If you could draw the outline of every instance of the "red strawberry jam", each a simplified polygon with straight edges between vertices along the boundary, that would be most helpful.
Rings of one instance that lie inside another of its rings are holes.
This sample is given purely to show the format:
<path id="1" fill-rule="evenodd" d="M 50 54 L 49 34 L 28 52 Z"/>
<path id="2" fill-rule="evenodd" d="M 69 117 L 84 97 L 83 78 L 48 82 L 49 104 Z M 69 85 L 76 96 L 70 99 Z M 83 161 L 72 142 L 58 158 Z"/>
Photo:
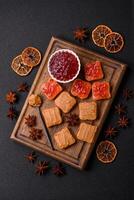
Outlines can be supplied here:
<path id="1" fill-rule="evenodd" d="M 61 51 L 56 51 L 58 52 L 54 54 L 51 58 L 49 62 L 49 70 L 51 74 L 56 80 L 63 81 L 63 82 L 66 81 L 73 79 L 77 74 L 79 69 L 79 65 L 77 57 L 72 53 L 70 53 L 70 52 L 66 50 L 65 51 L 59 50 Z"/>
<path id="2" fill-rule="evenodd" d="M 109 99 L 111 97 L 110 90 L 110 86 L 109 82 L 104 81 L 102 82 L 94 82 L 92 86 L 92 90 L 93 98 L 94 100 Z"/>
<path id="3" fill-rule="evenodd" d="M 91 90 L 91 83 L 89 83 L 89 82 L 78 79 L 76 79 L 73 83 L 72 87 L 71 88 L 71 92 L 73 96 L 77 96 L 81 99 L 84 99 L 88 97 Z"/>
<path id="4" fill-rule="evenodd" d="M 98 61 L 92 63 L 88 63 L 84 66 L 85 74 L 85 79 L 89 81 L 91 81 L 101 79 L 103 78 L 103 73 L 101 65 L 102 64 Z"/>
<path id="5" fill-rule="evenodd" d="M 41 90 L 42 94 L 43 94 L 50 100 L 54 99 L 62 90 L 62 87 L 54 80 L 51 79 L 49 80 L 48 81 L 43 83 L 41 87 Z"/>

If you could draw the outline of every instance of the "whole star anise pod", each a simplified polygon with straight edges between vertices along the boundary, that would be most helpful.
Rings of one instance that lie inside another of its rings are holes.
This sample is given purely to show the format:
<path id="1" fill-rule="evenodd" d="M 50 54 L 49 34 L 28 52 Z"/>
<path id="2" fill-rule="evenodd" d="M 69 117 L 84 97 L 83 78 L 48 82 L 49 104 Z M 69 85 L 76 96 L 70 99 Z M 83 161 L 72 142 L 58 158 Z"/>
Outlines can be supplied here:
<path id="1" fill-rule="evenodd" d="M 14 107 L 10 107 L 7 113 L 7 117 L 12 120 L 16 118 L 17 117 L 17 113 Z"/>
<path id="2" fill-rule="evenodd" d="M 39 161 L 37 165 L 36 166 L 36 174 L 41 175 L 42 175 L 47 172 L 47 171 L 49 168 L 49 163 L 46 161 Z"/>
<path id="3" fill-rule="evenodd" d="M 111 126 L 109 126 L 105 131 L 105 138 L 111 137 L 109 138 L 115 137 L 117 132 L 118 132 L 117 129 Z"/>
<path id="4" fill-rule="evenodd" d="M 62 165 L 61 163 L 57 164 L 52 168 L 53 175 L 54 174 L 58 176 L 64 176 L 65 174 L 65 170 Z"/>
<path id="5" fill-rule="evenodd" d="M 25 117 L 25 123 L 28 127 L 32 127 L 36 125 L 36 116 L 34 115 L 28 115 L 28 117 Z"/>
<path id="6" fill-rule="evenodd" d="M 127 113 L 126 112 L 126 107 L 125 106 L 121 104 L 117 104 L 115 107 L 115 112 L 119 114 L 119 115 Z"/>
<path id="7" fill-rule="evenodd" d="M 31 139 L 35 141 L 36 140 L 37 140 L 41 139 L 43 135 L 42 130 L 43 129 L 31 128 L 29 131 L 30 135 L 29 136 Z"/>
<path id="8" fill-rule="evenodd" d="M 121 116 L 117 122 L 118 126 L 122 128 L 124 128 L 128 127 L 129 121 L 129 119 L 125 116 Z"/>
<path id="9" fill-rule="evenodd" d="M 87 39 L 87 32 L 88 32 L 86 28 L 77 28 L 74 32 L 73 30 L 74 38 L 75 39 L 79 41 L 82 42 L 86 39 Z"/>
<path id="10" fill-rule="evenodd" d="M 37 156 L 35 152 L 34 151 L 30 153 L 25 156 L 25 157 L 29 162 L 34 163 L 37 158 Z"/>
<path id="11" fill-rule="evenodd" d="M 6 101 L 10 104 L 14 104 L 16 102 L 17 98 L 17 96 L 15 92 L 11 91 L 9 91 L 6 95 Z"/>
<path id="12" fill-rule="evenodd" d="M 21 83 L 18 88 L 18 90 L 17 88 L 18 92 L 28 92 L 29 90 L 29 85 L 28 87 L 27 83 Z"/>
<path id="13" fill-rule="evenodd" d="M 127 88 L 126 87 L 123 91 L 123 97 L 127 100 L 128 100 L 134 97 L 134 91 Z"/>
<path id="14" fill-rule="evenodd" d="M 65 120 L 68 124 L 70 126 L 74 126 L 79 124 L 80 122 L 78 115 L 70 113 L 69 115 L 65 116 Z"/>

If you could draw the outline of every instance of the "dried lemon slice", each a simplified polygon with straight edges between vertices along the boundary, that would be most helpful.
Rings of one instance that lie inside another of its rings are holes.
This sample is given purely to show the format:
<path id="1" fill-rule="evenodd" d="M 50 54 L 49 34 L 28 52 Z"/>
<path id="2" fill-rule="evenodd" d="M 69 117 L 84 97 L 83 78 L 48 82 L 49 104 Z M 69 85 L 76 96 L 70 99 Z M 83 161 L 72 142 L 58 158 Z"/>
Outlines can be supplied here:
<path id="1" fill-rule="evenodd" d="M 23 63 L 27 65 L 32 67 L 36 66 L 40 63 L 41 59 L 41 54 L 36 48 L 32 47 L 28 47 L 24 49 L 22 53 L 22 57 Z"/>
<path id="2" fill-rule="evenodd" d="M 31 72 L 32 68 L 33 67 L 28 66 L 23 63 L 21 55 L 18 55 L 18 56 L 14 58 L 12 62 L 11 67 L 17 74 L 21 76 L 25 76 L 29 74 Z"/>
<path id="3" fill-rule="evenodd" d="M 117 154 L 117 150 L 114 144 L 111 142 L 107 140 L 101 142 L 100 143 L 97 148 L 96 153 L 98 160 L 99 160 L 103 163 L 110 163 L 115 160 Z"/>
<path id="4" fill-rule="evenodd" d="M 104 40 L 107 34 L 112 33 L 112 30 L 108 27 L 104 25 L 98 25 L 92 32 L 92 39 L 95 44 L 100 47 L 104 47 Z"/>
<path id="5" fill-rule="evenodd" d="M 122 36 L 120 36 L 122 35 L 116 32 L 113 32 L 109 34 L 105 37 L 104 42 L 104 47 L 106 50 L 107 51 L 111 53 L 115 53 L 120 51 L 123 47 L 124 45 L 124 41 Z"/>

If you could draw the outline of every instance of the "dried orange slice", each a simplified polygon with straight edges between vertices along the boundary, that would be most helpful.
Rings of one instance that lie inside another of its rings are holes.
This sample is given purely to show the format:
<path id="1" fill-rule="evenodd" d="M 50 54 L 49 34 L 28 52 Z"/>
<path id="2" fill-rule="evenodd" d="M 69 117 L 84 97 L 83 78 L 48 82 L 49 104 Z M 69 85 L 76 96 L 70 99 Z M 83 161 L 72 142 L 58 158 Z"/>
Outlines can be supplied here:
<path id="1" fill-rule="evenodd" d="M 31 72 L 32 68 L 33 67 L 28 66 L 23 63 L 21 55 L 18 55 L 18 56 L 14 58 L 12 62 L 11 67 L 17 74 L 21 76 L 25 76 L 29 74 Z"/>
<path id="2" fill-rule="evenodd" d="M 108 27 L 104 25 L 98 25 L 92 32 L 92 39 L 95 44 L 100 47 L 104 47 L 104 40 L 107 34 L 112 33 L 112 30 Z"/>
<path id="3" fill-rule="evenodd" d="M 98 160 L 99 160 L 103 163 L 110 163 L 115 160 L 117 154 L 117 150 L 114 144 L 111 142 L 107 140 L 101 142 L 100 143 L 97 148 L 96 152 Z"/>
<path id="4" fill-rule="evenodd" d="M 22 57 L 23 63 L 27 65 L 32 67 L 36 66 L 40 63 L 41 59 L 41 54 L 36 48 L 32 47 L 28 47 L 24 49 L 22 53 Z"/>
<path id="5" fill-rule="evenodd" d="M 120 51 L 123 47 L 124 45 L 124 41 L 122 36 L 120 36 L 122 35 L 116 32 L 111 32 L 113 33 L 109 33 L 105 38 L 104 43 L 104 47 L 106 50 L 107 51 L 111 53 L 115 53 Z"/>

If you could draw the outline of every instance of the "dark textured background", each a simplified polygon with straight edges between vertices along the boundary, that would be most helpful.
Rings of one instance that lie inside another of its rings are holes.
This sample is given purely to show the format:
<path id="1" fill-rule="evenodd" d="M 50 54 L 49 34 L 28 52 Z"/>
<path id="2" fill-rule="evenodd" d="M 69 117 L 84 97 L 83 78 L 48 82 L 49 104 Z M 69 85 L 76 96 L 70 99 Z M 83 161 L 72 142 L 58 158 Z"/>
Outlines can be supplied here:
<path id="1" fill-rule="evenodd" d="M 103 165 L 97 160 L 94 151 L 88 164 L 87 170 L 82 172 L 65 165 L 67 173 L 65 177 L 59 178 L 50 173 L 40 177 L 34 174 L 34 166 L 30 165 L 23 156 L 31 150 L 26 147 L 12 142 L 9 138 L 16 121 L 11 122 L 6 116 L 8 105 L 5 101 L 5 95 L 8 90 L 16 90 L 17 85 L 21 82 L 25 81 L 31 86 L 38 69 L 37 67 L 28 77 L 22 78 L 17 75 L 11 70 L 10 65 L 12 58 L 20 53 L 22 49 L 30 45 L 39 48 L 43 55 L 47 47 L 50 39 L 52 35 L 71 41 L 78 44 L 73 38 L 72 32 L 76 27 L 83 26 L 87 26 L 92 30 L 97 24 L 107 24 L 114 30 L 123 34 L 125 38 L 125 48 L 121 52 L 114 55 L 105 52 L 105 50 L 97 47 L 90 41 L 82 45 L 88 48 L 117 59 L 128 64 L 128 70 L 115 100 L 115 103 L 121 101 L 122 88 L 126 86 L 132 88 L 134 81 L 134 62 L 132 52 L 134 52 L 134 42 L 133 38 L 134 32 L 132 29 L 134 17 L 132 12 L 134 12 L 132 0 L 122 1 L 124 0 L 114 0 L 110 1 L 106 0 L 64 1 L 36 1 L 32 0 L 28 1 L 11 1 L 1 0 L 0 3 L 0 200 L 50 200 L 72 200 L 76 199 L 81 200 L 134 200 L 133 192 L 134 186 L 133 182 L 134 176 L 134 149 L 133 117 L 134 111 L 133 104 L 133 100 L 128 101 L 128 115 L 131 119 L 131 125 L 128 129 L 120 131 L 119 135 L 114 141 L 118 149 L 118 156 L 115 162 L 109 165 Z M 117 120 L 117 116 L 113 116 L 115 111 L 111 110 L 108 116 L 105 125 L 113 123 Z M 27 94 L 20 95 L 20 101 L 16 106 L 18 110 L 21 110 Z M 41 155 L 41 159 L 49 159 L 54 163 L 55 161 L 45 156 Z"/>

